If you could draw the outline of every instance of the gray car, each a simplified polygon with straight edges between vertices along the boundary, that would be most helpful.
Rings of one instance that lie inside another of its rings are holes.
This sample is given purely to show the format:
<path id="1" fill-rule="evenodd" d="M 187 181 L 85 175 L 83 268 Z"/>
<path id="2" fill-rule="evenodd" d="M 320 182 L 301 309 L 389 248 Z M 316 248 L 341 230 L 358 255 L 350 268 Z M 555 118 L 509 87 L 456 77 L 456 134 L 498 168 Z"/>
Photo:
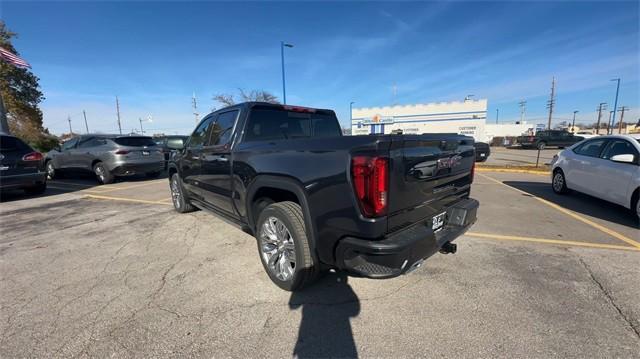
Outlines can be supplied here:
<path id="1" fill-rule="evenodd" d="M 90 171 L 94 173 L 99 183 L 105 184 L 113 182 L 115 177 L 139 174 L 144 174 L 151 178 L 159 176 L 164 168 L 164 158 L 160 148 L 155 143 L 151 137 L 143 136 L 109 135 L 99 134 L 88 134 L 70 139 L 58 148 L 47 153 L 45 160 L 45 165 L 48 179 L 53 179 L 62 172 L 82 170 L 83 171 Z"/>

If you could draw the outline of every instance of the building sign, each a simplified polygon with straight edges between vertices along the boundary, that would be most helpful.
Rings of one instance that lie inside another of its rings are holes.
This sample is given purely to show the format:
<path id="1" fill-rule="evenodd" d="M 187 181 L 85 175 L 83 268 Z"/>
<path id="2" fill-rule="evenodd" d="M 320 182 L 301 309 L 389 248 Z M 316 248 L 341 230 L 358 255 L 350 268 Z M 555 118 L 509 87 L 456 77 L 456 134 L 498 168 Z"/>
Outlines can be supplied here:
<path id="1" fill-rule="evenodd" d="M 390 124 L 394 123 L 394 120 L 392 116 L 382 116 L 378 114 L 377 114 L 372 117 L 368 118 L 363 118 L 362 123 L 366 125 L 377 124 Z"/>

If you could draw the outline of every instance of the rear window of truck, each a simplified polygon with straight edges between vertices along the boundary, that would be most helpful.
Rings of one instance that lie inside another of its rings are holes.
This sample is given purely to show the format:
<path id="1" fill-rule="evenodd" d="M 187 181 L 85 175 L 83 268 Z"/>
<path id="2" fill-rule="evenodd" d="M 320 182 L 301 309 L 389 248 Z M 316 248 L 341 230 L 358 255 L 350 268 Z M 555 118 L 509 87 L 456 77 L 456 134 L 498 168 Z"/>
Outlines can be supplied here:
<path id="1" fill-rule="evenodd" d="M 151 137 L 119 137 L 112 140 L 119 145 L 124 146 L 140 147 L 149 146 L 155 146 L 156 144 Z"/>
<path id="2" fill-rule="evenodd" d="M 302 138 L 331 137 L 341 136 L 341 130 L 335 116 L 323 113 L 315 113 L 291 111 L 274 108 L 256 108 L 251 111 L 248 121 L 245 133 L 245 141 L 253 141 Z"/>

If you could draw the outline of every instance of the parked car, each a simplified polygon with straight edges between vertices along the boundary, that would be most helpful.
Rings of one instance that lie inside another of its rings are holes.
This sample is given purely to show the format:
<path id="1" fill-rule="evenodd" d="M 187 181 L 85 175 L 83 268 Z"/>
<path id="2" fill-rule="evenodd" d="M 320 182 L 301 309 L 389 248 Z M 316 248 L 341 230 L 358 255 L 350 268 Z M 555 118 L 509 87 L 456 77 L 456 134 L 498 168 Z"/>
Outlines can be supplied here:
<path id="1" fill-rule="evenodd" d="M 608 135 L 586 140 L 560 152 L 552 161 L 552 187 L 554 192 L 561 194 L 574 190 L 618 204 L 634 211 L 640 221 L 640 135 Z"/>
<path id="2" fill-rule="evenodd" d="M 587 131 L 579 131 L 575 134 L 578 136 L 582 137 L 583 139 L 587 139 L 597 137 L 600 135 L 596 134 L 591 133 L 593 132 Z"/>
<path id="3" fill-rule="evenodd" d="M 343 136 L 335 112 L 328 110 L 254 102 L 224 108 L 208 115 L 199 123 L 182 150 L 173 154 L 169 164 L 170 186 L 174 208 L 181 213 L 199 208 L 208 210 L 239 226 L 257 238 L 258 253 L 267 274 L 274 283 L 285 290 L 297 290 L 313 282 L 321 271 L 334 268 L 371 278 L 387 278 L 397 276 L 420 266 L 423 260 L 437 252 L 454 253 L 457 247 L 452 242 L 475 222 L 478 202 L 469 197 L 474 171 L 473 138 L 454 134 Z"/>
<path id="4" fill-rule="evenodd" d="M 164 169 L 167 169 L 168 162 L 171 152 L 184 147 L 185 142 L 189 136 L 177 135 L 171 135 L 167 136 L 155 137 L 154 141 L 159 148 L 162 152 L 164 157 Z"/>
<path id="5" fill-rule="evenodd" d="M 516 140 L 521 147 L 526 148 L 536 148 L 541 150 L 551 146 L 562 148 L 568 147 L 578 142 L 582 141 L 585 138 L 581 136 L 576 136 L 571 133 L 564 130 L 542 130 L 544 131 L 539 131 L 533 136 L 518 136 Z"/>
<path id="6" fill-rule="evenodd" d="M 490 155 L 490 148 L 489 144 L 482 142 L 476 142 L 474 143 L 475 153 L 475 161 L 478 162 L 484 162 L 487 160 Z"/>
<path id="7" fill-rule="evenodd" d="M 90 171 L 94 173 L 99 183 L 106 184 L 113 182 L 116 177 L 144 174 L 151 178 L 159 176 L 164 168 L 164 158 L 162 153 L 151 137 L 143 136 L 111 135 L 97 134 L 88 134 L 70 139 L 60 147 L 47 153 L 45 160 L 47 176 L 51 180 L 62 172 L 77 171 Z"/>
<path id="8" fill-rule="evenodd" d="M 4 134 L 0 134 L 0 190 L 3 191 L 14 189 L 20 189 L 30 194 L 42 194 L 46 189 L 46 176 L 44 164 L 44 158 L 42 154 L 36 151 L 20 139 L 10 135 Z"/>

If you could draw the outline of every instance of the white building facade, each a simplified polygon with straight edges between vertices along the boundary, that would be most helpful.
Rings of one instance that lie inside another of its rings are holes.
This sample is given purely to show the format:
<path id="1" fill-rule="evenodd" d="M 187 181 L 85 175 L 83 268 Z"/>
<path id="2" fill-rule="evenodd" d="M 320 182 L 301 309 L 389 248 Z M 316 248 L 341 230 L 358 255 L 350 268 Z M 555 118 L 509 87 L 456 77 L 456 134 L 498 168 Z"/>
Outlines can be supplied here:
<path id="1" fill-rule="evenodd" d="M 450 102 L 420 104 L 413 105 L 363 108 L 354 108 L 352 114 L 352 135 L 389 134 L 396 130 L 402 130 L 403 134 L 442 133 L 458 133 L 474 137 L 476 141 L 486 141 L 485 128 L 487 113 L 487 99 Z"/>

